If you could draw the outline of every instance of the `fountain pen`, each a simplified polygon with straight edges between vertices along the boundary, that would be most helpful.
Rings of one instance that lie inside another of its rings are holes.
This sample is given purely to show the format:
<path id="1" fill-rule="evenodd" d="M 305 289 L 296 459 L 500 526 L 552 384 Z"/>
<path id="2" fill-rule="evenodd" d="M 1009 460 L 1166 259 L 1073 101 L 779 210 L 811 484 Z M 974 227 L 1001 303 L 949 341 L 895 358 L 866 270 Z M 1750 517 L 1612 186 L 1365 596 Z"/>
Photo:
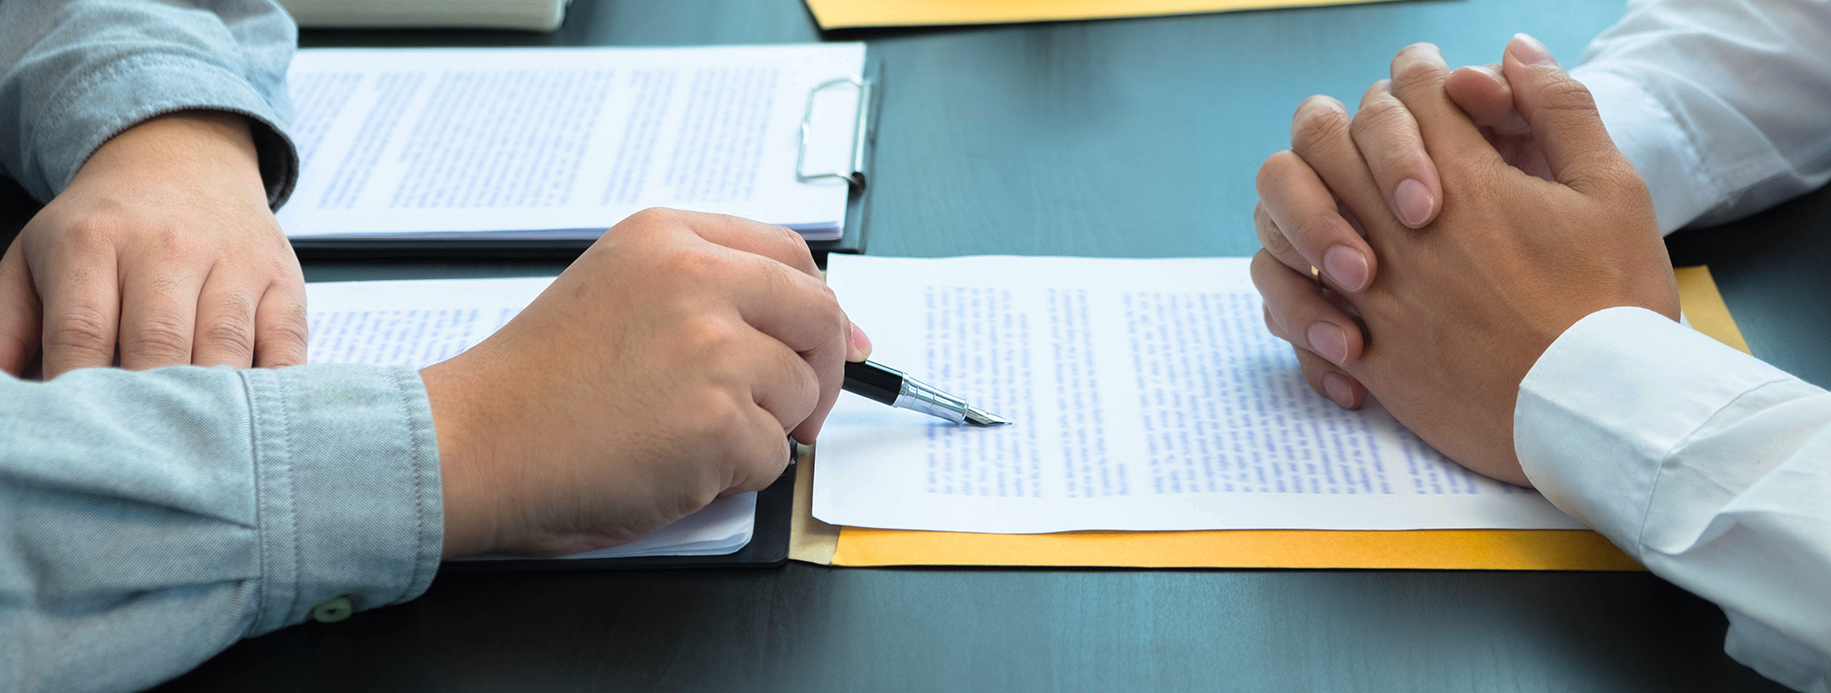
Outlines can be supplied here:
<path id="1" fill-rule="evenodd" d="M 981 427 L 1000 426 L 1010 424 L 1009 420 L 973 407 L 960 398 L 950 395 L 894 369 L 869 361 L 846 363 L 843 390 L 898 408 L 920 412 L 955 423 Z"/>

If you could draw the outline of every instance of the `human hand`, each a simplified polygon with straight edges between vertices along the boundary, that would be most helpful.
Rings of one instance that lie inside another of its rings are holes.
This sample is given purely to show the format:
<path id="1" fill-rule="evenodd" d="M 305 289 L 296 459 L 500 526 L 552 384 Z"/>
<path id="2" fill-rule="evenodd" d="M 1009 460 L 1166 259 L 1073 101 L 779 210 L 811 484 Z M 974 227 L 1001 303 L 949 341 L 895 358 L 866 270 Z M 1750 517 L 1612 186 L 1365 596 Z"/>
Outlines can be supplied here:
<path id="1" fill-rule="evenodd" d="M 1553 180 L 1543 180 L 1508 164 L 1443 88 L 1450 72 L 1433 45 L 1408 46 L 1394 61 L 1391 95 L 1416 121 L 1423 142 L 1443 176 L 1446 204 L 1427 230 L 1411 230 L 1390 212 L 1372 165 L 1343 118 L 1299 111 L 1301 163 L 1354 215 L 1386 270 L 1363 291 L 1336 296 L 1365 324 L 1369 337 L 1355 359 L 1338 367 L 1369 389 L 1395 416 L 1444 454 L 1480 473 L 1514 483 L 1527 483 L 1512 447 L 1513 413 L 1520 383 L 1545 349 L 1573 323 L 1596 311 L 1615 306 L 1641 306 L 1677 319 L 1677 290 L 1644 183 L 1611 142 L 1587 90 L 1568 76 L 1535 41 L 1519 36 L 1509 46 L 1501 68 Z M 1254 280 L 1266 300 L 1273 332 L 1293 341 L 1294 327 L 1339 317 L 1340 310 L 1308 275 L 1291 269 L 1265 251 L 1254 258 Z"/>
<path id="2" fill-rule="evenodd" d="M 0 369 L 18 377 L 42 348 L 44 378 L 49 379 L 76 368 L 112 366 L 118 349 L 121 367 L 138 370 L 180 364 L 276 367 L 303 363 L 306 345 L 303 279 L 297 259 L 269 208 L 246 118 L 228 113 L 193 111 L 154 118 L 119 134 L 96 150 L 68 186 L 26 225 L 0 262 Z"/>
<path id="3" fill-rule="evenodd" d="M 1330 298 L 1340 309 L 1294 331 L 1293 348 L 1311 388 L 1345 408 L 1358 408 L 1365 402 L 1366 388 L 1338 367 L 1357 358 L 1365 338 L 1349 307 L 1336 298 L 1337 293 L 1358 291 L 1373 281 L 1377 260 L 1361 237 L 1365 233 L 1351 214 L 1337 208 L 1332 194 L 1303 164 L 1298 140 L 1311 141 L 1297 126 L 1336 127 L 1329 121 L 1346 114 L 1340 102 L 1319 95 L 1302 104 L 1293 122 L 1293 150 L 1274 154 L 1260 170 L 1258 185 L 1262 200 L 1255 210 L 1255 227 L 1263 247 L 1279 262 L 1302 273 L 1318 267 L 1317 277 L 1326 280 Z M 1425 147 L 1414 118 L 1390 92 L 1391 79 L 1378 81 L 1365 92 L 1347 129 L 1386 197 L 1388 211 L 1408 228 L 1422 229 L 1437 217 L 1443 197 L 1439 174 Z M 1470 119 L 1506 163 L 1540 179 L 1551 180 L 1548 164 L 1514 102 L 1514 93 L 1499 64 L 1458 68 L 1444 80 L 1444 92 Z"/>
<path id="4" fill-rule="evenodd" d="M 692 513 L 720 496 L 763 489 L 781 475 L 790 454 L 788 436 L 813 443 L 843 384 L 843 362 L 868 357 L 869 341 L 849 323 L 799 235 L 785 229 L 721 215 L 650 209 L 632 216 L 608 231 L 524 311 L 487 340 L 454 358 L 422 370 L 438 436 L 446 513 L 445 557 L 494 551 L 557 556 L 625 543 Z"/>

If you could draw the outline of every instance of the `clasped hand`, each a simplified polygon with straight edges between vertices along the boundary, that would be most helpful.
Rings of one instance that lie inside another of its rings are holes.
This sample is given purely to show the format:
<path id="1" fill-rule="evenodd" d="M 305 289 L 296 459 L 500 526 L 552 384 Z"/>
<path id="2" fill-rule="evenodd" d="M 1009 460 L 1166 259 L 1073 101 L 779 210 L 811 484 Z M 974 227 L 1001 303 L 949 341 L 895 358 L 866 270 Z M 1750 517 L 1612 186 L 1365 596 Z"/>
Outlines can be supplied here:
<path id="1" fill-rule="evenodd" d="M 1253 278 L 1264 299 L 1267 328 L 1292 344 L 1309 385 L 1344 408 L 1359 408 L 1370 395 L 1437 450 L 1477 472 L 1512 483 L 1528 484 L 1513 448 L 1513 412 L 1520 384 L 1542 353 L 1570 326 L 1598 309 L 1633 305 L 1678 318 L 1675 281 L 1644 182 L 1611 142 L 1587 89 L 1562 70 L 1538 41 L 1522 35 L 1510 42 L 1500 65 L 1450 71 L 1434 45 L 1407 46 L 1391 63 L 1391 77 L 1367 90 L 1354 117 L 1336 100 L 1319 95 L 1304 102 L 1293 117 L 1292 149 L 1272 155 L 1259 171 L 1256 228 L 1264 248 L 1253 260 Z"/>

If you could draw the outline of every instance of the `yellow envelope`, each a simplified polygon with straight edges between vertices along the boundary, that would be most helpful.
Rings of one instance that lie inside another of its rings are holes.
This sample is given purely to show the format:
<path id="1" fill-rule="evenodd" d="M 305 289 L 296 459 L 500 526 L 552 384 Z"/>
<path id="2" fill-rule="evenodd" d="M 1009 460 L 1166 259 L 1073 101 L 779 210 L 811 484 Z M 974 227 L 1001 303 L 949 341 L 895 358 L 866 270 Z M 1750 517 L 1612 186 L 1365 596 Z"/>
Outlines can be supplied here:
<path id="1" fill-rule="evenodd" d="M 1076 532 L 1026 535 L 935 532 L 837 527 L 815 520 L 810 512 L 814 456 L 804 447 L 800 456 L 789 557 L 818 564 L 856 567 L 928 565 L 1179 568 L 1315 568 L 1553 570 L 1645 570 L 1597 532 L 1576 530 L 1436 530 L 1398 531 L 1239 530 L 1160 532 Z M 1676 268 L 1682 310 L 1695 329 L 1743 352 L 1749 351 L 1706 267 Z"/>
<path id="2" fill-rule="evenodd" d="M 1173 15 L 1293 7 L 1368 3 L 1382 0 L 806 0 L 821 29 L 870 27 L 978 24 L 1056 21 Z"/>

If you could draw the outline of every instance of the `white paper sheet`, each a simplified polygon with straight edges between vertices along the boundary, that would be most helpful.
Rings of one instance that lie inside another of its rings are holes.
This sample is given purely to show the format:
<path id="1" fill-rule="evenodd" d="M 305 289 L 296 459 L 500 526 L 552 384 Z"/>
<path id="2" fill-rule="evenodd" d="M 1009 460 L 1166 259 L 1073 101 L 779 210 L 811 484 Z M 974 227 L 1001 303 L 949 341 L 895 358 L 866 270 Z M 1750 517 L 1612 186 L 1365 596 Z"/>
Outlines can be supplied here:
<path id="1" fill-rule="evenodd" d="M 813 511 L 821 521 L 851 526 L 996 533 L 1034 533 L 1079 530 L 1542 528 L 1582 528 L 1535 492 L 1486 479 L 1451 463 L 1379 409 L 1346 413 L 1307 388 L 1288 345 L 1267 333 L 1245 259 L 1118 260 L 1114 259 L 981 257 L 929 260 L 833 255 L 828 278 L 850 316 L 872 336 L 877 359 L 1016 422 L 1011 427 L 963 428 L 845 394 L 818 439 Z"/>
<path id="2" fill-rule="evenodd" d="M 472 279 L 308 283 L 309 363 L 354 363 L 424 367 L 455 356 L 492 334 L 535 299 L 553 279 L 547 277 Z M 637 541 L 607 549 L 568 556 L 563 558 L 602 558 L 675 555 L 728 555 L 748 545 L 754 531 L 756 494 L 746 493 L 714 501 L 709 506 Z"/>
<path id="3" fill-rule="evenodd" d="M 303 166 L 297 189 L 278 217 L 290 236 L 323 238 L 450 237 L 593 237 L 638 209 L 661 206 L 731 214 L 796 228 L 813 240 L 843 236 L 847 189 L 842 181 L 798 182 L 794 167 L 809 90 L 830 79 L 861 76 L 864 60 L 863 43 L 743 47 L 495 49 L 316 49 L 299 51 L 289 72 L 296 140 Z M 823 91 L 815 102 L 807 171 L 843 169 L 849 159 L 858 91 L 845 85 Z"/>

